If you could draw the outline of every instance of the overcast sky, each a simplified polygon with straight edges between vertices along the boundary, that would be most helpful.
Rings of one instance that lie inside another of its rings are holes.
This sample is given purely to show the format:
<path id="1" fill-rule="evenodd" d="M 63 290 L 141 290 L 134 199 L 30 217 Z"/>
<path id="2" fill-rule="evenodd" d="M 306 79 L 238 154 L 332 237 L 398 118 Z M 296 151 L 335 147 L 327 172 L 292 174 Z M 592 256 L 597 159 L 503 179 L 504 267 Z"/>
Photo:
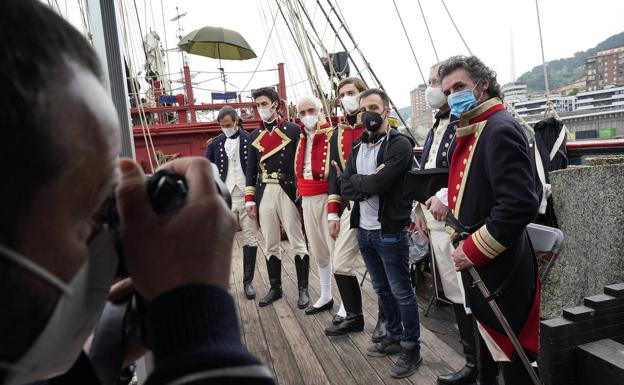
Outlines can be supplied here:
<path id="1" fill-rule="evenodd" d="M 242 61 L 222 61 L 226 71 L 253 71 L 256 66 L 261 70 L 276 68 L 276 62 L 286 62 L 289 100 L 295 101 L 297 97 L 310 92 L 301 60 L 274 0 L 135 0 L 142 31 L 156 30 L 169 48 L 176 48 L 177 23 L 168 20 L 176 16 L 176 5 L 182 13 L 189 12 L 181 20 L 185 34 L 203 26 L 219 26 L 239 31 L 258 55 L 257 59 Z M 500 83 L 511 81 L 511 34 L 515 50 L 515 71 L 518 76 L 542 62 L 534 0 L 446 0 L 447 5 L 472 52 L 497 71 Z M 347 25 L 367 59 L 398 107 L 409 106 L 409 91 L 422 82 L 392 0 L 337 0 Z M 594 46 L 611 35 L 624 31 L 624 2 L 619 0 L 540 0 L 540 8 L 546 60 L 562 58 Z M 468 53 L 451 23 L 440 0 L 421 0 L 439 58 Z M 436 59 L 416 0 L 395 0 L 425 76 Z M 303 0 L 328 51 L 333 52 L 342 49 L 315 0 Z M 135 47 L 132 61 L 137 68 L 143 65 L 134 1 L 122 0 L 131 24 L 130 46 Z M 195 76 L 194 81 L 199 82 L 197 96 L 200 101 L 209 102 L 209 90 L 223 90 L 217 74 L 203 73 Z M 77 2 L 69 0 L 57 0 L 61 11 L 79 30 L 83 30 Z M 218 68 L 218 60 L 190 55 L 191 70 L 211 72 Z M 246 89 L 277 83 L 277 72 L 257 72 Z M 251 80 L 249 72 L 228 75 L 228 90 L 239 91 Z M 180 70 L 180 53 L 170 52 L 168 56 L 172 73 Z M 259 63 L 275 15 L 276 23 L 264 57 Z M 354 47 L 343 30 L 341 36 L 350 51 Z M 359 66 L 364 67 L 357 54 L 353 52 Z M 327 0 L 319 0 L 328 12 Z M 327 79 L 321 70 L 321 80 L 327 85 Z M 331 20 L 338 27 L 336 17 Z"/>

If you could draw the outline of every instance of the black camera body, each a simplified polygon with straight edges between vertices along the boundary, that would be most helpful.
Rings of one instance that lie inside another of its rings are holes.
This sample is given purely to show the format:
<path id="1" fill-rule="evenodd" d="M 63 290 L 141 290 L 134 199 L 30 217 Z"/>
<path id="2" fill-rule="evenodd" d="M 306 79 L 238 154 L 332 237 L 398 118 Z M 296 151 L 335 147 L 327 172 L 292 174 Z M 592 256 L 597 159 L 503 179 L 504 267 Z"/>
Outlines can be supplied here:
<path id="1" fill-rule="evenodd" d="M 183 177 L 169 170 L 160 170 L 153 174 L 147 178 L 147 190 L 152 207 L 155 213 L 159 215 L 164 215 L 172 213 L 178 210 L 185 204 L 188 191 L 186 181 Z M 117 208 L 114 190 L 101 207 L 100 216 L 101 222 L 106 225 L 113 235 L 116 250 L 119 257 L 119 264 L 117 276 L 123 278 L 128 276 L 123 255 L 123 248 L 121 242 L 121 236 L 119 231 L 120 223 L 120 219 Z M 226 203 L 229 209 L 232 203 L 230 195 L 224 183 L 216 174 L 215 181 L 217 190 Z"/>

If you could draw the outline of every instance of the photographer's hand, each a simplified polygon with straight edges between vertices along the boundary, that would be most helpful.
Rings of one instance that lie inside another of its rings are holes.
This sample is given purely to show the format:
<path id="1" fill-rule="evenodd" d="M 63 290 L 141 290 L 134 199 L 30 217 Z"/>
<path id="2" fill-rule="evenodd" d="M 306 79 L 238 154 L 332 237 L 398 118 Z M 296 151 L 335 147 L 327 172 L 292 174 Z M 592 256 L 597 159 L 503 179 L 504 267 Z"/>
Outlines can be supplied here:
<path id="1" fill-rule="evenodd" d="M 121 232 L 127 266 L 135 288 L 149 301 L 169 290 L 189 284 L 204 283 L 216 285 L 227 288 L 230 272 L 232 247 L 235 230 L 235 218 L 217 191 L 213 177 L 210 162 L 202 158 L 181 158 L 168 163 L 161 167 L 177 173 L 186 179 L 188 190 L 186 201 L 179 211 L 159 217 L 152 209 L 147 191 L 145 176 L 137 164 L 129 159 L 122 159 L 120 165 L 122 176 L 116 191 L 118 208 L 121 220 Z"/>

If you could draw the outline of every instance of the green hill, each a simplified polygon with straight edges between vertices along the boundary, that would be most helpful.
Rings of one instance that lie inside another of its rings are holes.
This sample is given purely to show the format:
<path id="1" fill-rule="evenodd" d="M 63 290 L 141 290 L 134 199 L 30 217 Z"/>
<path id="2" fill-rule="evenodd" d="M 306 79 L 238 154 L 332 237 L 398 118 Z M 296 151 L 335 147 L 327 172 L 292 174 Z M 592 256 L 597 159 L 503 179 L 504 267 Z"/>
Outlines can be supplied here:
<path id="1" fill-rule="evenodd" d="M 555 90 L 573 82 L 585 75 L 585 62 L 588 57 L 594 55 L 599 51 L 624 46 L 624 32 L 612 36 L 592 48 L 585 51 L 577 52 L 571 57 L 549 61 L 547 65 L 550 90 Z M 544 91 L 543 67 L 540 64 L 531 70 L 521 75 L 516 81 L 527 84 L 528 92 L 539 91 Z"/>
<path id="2" fill-rule="evenodd" d="M 405 107 L 399 108 L 399 112 L 403 118 L 407 121 L 411 116 L 411 106 L 407 106 Z M 394 110 L 392 112 L 392 116 L 399 118 Z"/>

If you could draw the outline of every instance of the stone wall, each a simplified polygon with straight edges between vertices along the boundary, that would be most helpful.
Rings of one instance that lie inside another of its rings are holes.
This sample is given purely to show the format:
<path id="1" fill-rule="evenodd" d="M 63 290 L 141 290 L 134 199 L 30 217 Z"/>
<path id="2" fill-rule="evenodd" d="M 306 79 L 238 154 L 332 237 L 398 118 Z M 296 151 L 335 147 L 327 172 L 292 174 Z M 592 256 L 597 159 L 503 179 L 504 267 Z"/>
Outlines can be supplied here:
<path id="1" fill-rule="evenodd" d="M 581 304 L 584 297 L 600 291 L 603 286 L 624 280 L 624 158 L 606 161 L 600 160 L 586 162 L 601 165 L 572 167 L 550 173 L 554 205 L 559 225 L 565 236 L 565 242 L 562 252 L 552 268 L 543 285 L 542 296 L 542 318 L 552 318 L 561 314 L 561 309 Z"/>

